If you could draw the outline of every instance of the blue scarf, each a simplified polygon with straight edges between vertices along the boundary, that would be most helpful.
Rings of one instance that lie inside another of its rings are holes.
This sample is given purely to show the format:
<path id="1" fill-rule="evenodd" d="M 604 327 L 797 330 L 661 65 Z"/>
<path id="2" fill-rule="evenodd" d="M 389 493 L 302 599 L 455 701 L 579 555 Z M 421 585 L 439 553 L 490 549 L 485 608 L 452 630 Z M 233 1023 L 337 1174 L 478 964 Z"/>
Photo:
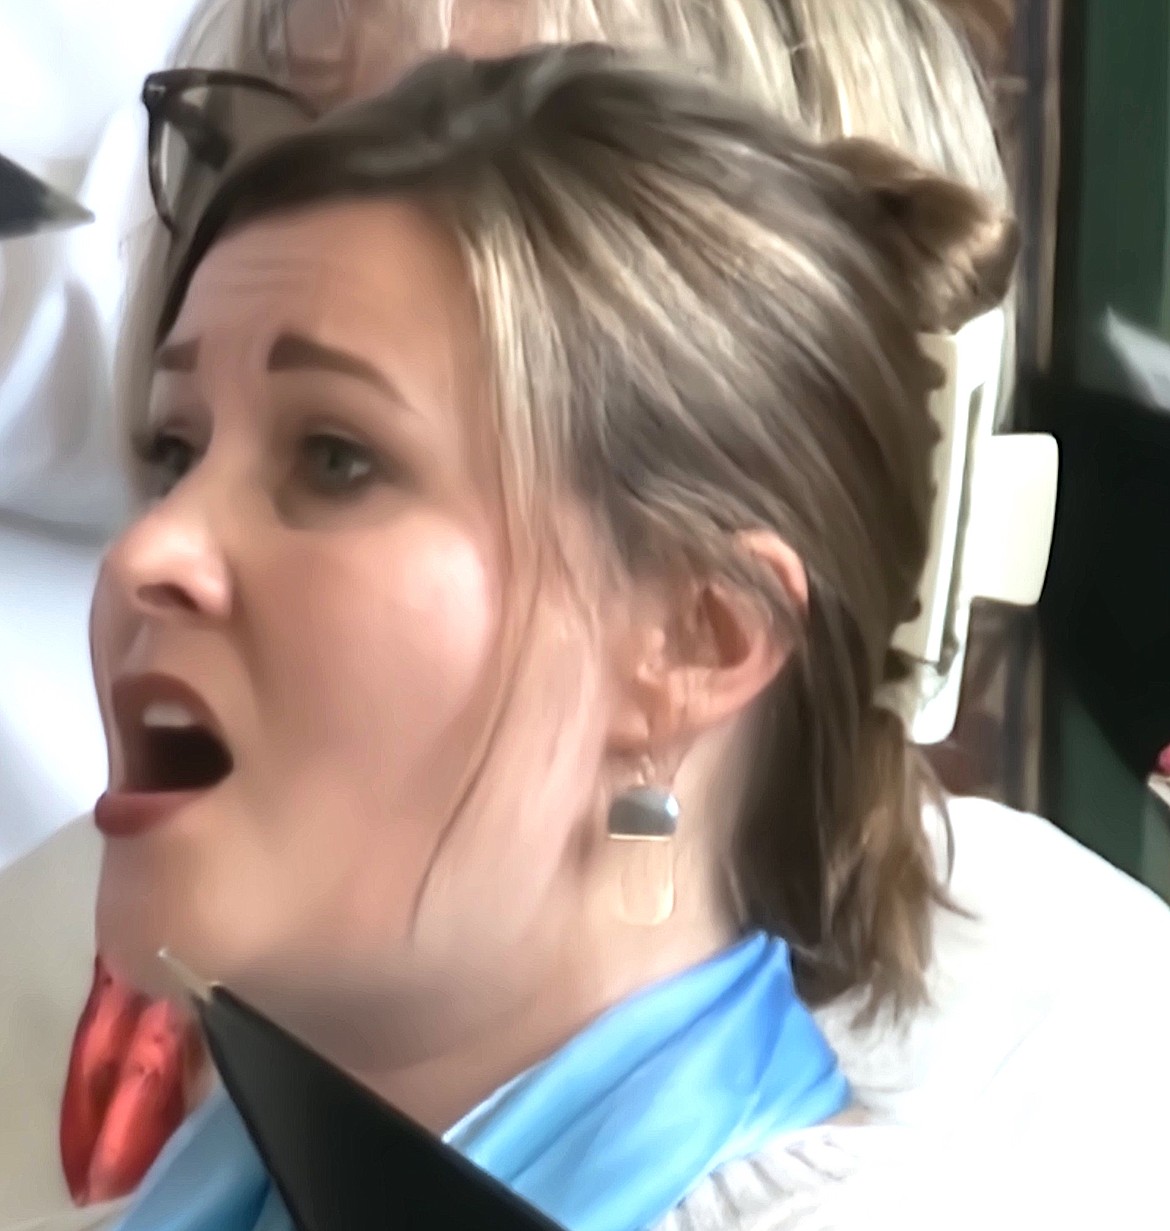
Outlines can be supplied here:
<path id="1" fill-rule="evenodd" d="M 729 1161 L 756 1153 L 780 1133 L 815 1125 L 844 1109 L 850 1091 L 830 1048 L 795 993 L 786 944 L 757 932 L 705 963 L 641 991 L 604 1014 L 555 1054 L 503 1087 L 450 1130 L 445 1140 L 571 1231 L 641 1231 L 656 1224 L 707 1176 Z M 134 1206 L 115 1231 L 291 1231 L 291 1223 L 231 1102 L 219 1091 L 179 1130 L 146 1178 Z"/>

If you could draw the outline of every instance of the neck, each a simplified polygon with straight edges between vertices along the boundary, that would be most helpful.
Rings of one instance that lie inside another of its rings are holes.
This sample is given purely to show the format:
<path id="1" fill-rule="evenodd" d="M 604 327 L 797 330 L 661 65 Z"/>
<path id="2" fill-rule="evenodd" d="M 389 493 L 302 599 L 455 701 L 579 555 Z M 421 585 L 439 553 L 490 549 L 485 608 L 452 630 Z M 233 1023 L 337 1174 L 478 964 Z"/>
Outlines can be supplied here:
<path id="1" fill-rule="evenodd" d="M 611 1007 L 653 983 L 697 965 L 734 942 L 735 926 L 723 914 L 688 912 L 651 929 L 612 925 L 604 938 L 570 937 L 552 961 L 542 962 L 543 977 L 488 1018 L 480 1017 L 474 1028 L 448 1037 L 449 1045 L 423 1057 L 354 1072 L 355 1076 L 379 1095 L 436 1134 L 442 1134 L 504 1083 L 551 1055 Z M 436 1038 L 445 1031 L 437 1024 Z"/>

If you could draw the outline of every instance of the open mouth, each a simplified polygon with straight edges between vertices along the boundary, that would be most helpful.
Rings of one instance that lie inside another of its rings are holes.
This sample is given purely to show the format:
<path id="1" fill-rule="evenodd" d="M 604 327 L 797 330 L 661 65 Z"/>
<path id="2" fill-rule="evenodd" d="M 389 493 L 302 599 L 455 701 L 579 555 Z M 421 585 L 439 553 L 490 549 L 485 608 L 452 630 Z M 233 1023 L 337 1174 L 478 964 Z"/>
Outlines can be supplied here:
<path id="1" fill-rule="evenodd" d="M 233 754 L 199 698 L 176 681 L 159 682 L 159 677 L 142 677 L 115 692 L 115 707 L 124 755 L 124 779 L 120 789 L 128 793 L 186 792 L 211 788 L 225 779 L 233 770 Z"/>
<path id="2" fill-rule="evenodd" d="M 232 758 L 225 744 L 211 731 L 197 725 L 168 727 L 143 725 L 127 745 L 128 754 L 126 790 L 138 792 L 186 791 L 214 787 L 232 771 Z"/>

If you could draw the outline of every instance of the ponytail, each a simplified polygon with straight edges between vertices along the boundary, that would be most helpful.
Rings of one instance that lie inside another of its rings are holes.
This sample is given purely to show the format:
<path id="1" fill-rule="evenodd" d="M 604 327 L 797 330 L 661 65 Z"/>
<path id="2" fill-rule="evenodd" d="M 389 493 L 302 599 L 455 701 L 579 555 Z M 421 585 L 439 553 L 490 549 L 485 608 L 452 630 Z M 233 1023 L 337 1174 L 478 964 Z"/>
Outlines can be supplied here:
<path id="1" fill-rule="evenodd" d="M 943 793 L 920 750 L 908 742 L 902 719 L 873 700 L 860 639 L 842 610 L 813 597 L 802 646 L 764 704 L 756 764 L 733 855 L 736 890 L 748 923 L 783 937 L 790 944 L 797 987 L 806 1002 L 816 1007 L 847 993 L 861 992 L 864 1019 L 889 1006 L 897 1015 L 924 1002 L 931 949 L 931 911 L 936 906 L 951 906 L 944 879 L 949 869 L 940 866 L 922 818 L 924 805 L 934 803 L 946 817 Z"/>
<path id="2" fill-rule="evenodd" d="M 954 907 L 923 819 L 923 808 L 933 803 L 946 818 L 943 793 L 920 751 L 909 743 L 903 720 L 880 704 L 881 695 L 908 673 L 908 664 L 889 647 L 894 631 L 913 611 L 927 544 L 925 537 L 931 496 L 927 472 L 907 469 L 894 479 L 886 514 L 891 535 L 883 610 L 857 610 L 860 592 L 810 573 L 810 605 L 802 643 L 765 704 L 757 762 L 733 858 L 737 894 L 750 922 L 784 937 L 791 946 L 798 989 L 815 1006 L 848 992 L 862 992 L 864 1017 L 887 1005 L 899 1013 L 923 1001 L 931 952 L 931 919 L 934 906 Z M 1001 301 L 1012 279 L 1018 242 L 1015 224 L 976 192 L 923 170 L 892 150 L 863 139 L 833 142 L 821 152 L 837 168 L 857 204 L 857 221 L 890 274 L 889 286 L 904 320 L 920 333 L 950 332 Z"/>

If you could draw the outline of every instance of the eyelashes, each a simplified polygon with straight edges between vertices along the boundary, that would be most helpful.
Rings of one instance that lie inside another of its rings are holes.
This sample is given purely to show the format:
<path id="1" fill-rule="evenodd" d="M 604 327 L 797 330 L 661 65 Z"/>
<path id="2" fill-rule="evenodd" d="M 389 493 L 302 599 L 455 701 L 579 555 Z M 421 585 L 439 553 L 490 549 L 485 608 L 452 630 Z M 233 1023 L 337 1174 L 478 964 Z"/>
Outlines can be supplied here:
<path id="1" fill-rule="evenodd" d="M 135 462 L 136 477 L 148 496 L 159 499 L 172 489 L 190 469 L 195 457 L 195 447 L 171 429 L 153 428 L 135 430 L 131 440 L 132 455 Z"/>
<path id="2" fill-rule="evenodd" d="M 324 496 L 352 496 L 363 490 L 380 475 L 382 468 L 371 450 L 358 442 L 339 434 L 319 432 L 304 437 L 298 447 L 298 465 L 308 486 Z"/>
<path id="3" fill-rule="evenodd" d="M 289 466 L 289 479 L 293 486 L 317 498 L 328 500 L 354 499 L 378 481 L 403 481 L 406 477 L 404 468 L 353 437 L 337 431 L 319 430 L 302 434 L 295 441 Z M 162 498 L 185 478 L 199 461 L 200 449 L 175 428 L 163 426 L 136 432 L 132 438 L 132 449 L 141 486 L 150 498 Z"/>

